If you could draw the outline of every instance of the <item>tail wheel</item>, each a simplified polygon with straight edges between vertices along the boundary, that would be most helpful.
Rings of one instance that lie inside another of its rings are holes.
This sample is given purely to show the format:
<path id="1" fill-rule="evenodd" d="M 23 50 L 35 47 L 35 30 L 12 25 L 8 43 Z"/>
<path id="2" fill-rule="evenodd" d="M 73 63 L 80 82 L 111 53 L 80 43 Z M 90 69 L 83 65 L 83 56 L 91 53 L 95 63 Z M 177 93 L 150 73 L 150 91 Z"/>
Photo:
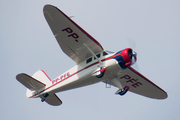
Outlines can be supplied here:
<path id="1" fill-rule="evenodd" d="M 122 95 L 127 94 L 125 93 L 129 90 L 129 86 L 125 86 L 118 94 L 122 96 Z"/>
<path id="2" fill-rule="evenodd" d="M 46 99 L 41 99 L 41 102 L 44 102 L 45 100 Z"/>
<path id="3" fill-rule="evenodd" d="M 41 98 L 42 98 L 41 101 L 42 102 L 46 101 L 45 100 L 49 95 L 50 94 L 47 93 L 43 94 Z"/>

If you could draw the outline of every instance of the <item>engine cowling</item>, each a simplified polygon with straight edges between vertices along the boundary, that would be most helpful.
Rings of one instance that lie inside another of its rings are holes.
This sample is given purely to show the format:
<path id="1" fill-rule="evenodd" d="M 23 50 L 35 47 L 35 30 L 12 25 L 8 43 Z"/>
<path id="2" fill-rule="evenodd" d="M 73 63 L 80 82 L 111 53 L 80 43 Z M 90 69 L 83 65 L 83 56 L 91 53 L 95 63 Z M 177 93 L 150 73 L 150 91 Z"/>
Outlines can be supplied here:
<path id="1" fill-rule="evenodd" d="M 124 69 L 132 65 L 136 62 L 137 58 L 137 55 L 135 51 L 134 52 L 131 48 L 127 48 L 123 50 L 118 52 L 115 54 L 115 58 L 118 62 L 122 69 L 123 68 Z"/>

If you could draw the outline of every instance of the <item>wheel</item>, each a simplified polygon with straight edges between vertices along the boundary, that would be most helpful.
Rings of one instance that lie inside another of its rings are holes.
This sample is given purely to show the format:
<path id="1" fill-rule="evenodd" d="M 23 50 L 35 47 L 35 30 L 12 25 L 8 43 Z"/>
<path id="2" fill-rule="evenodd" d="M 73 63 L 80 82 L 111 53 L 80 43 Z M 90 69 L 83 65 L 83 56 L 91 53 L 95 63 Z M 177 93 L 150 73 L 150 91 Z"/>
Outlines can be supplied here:
<path id="1" fill-rule="evenodd" d="M 127 87 L 126 85 L 118 94 L 122 96 L 122 95 L 126 94 L 126 93 L 129 89 L 128 85 Z"/>
<path id="2" fill-rule="evenodd" d="M 45 100 L 46 99 L 41 99 L 41 102 L 44 102 Z"/>

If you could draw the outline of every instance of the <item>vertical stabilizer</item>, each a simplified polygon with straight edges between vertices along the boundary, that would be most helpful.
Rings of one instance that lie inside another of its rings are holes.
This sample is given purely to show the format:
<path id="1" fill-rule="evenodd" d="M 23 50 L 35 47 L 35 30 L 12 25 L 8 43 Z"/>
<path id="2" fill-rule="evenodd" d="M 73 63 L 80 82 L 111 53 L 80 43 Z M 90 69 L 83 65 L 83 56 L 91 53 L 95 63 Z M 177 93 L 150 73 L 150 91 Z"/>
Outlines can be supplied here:
<path id="1" fill-rule="evenodd" d="M 47 85 L 45 86 L 48 86 L 52 84 L 51 80 L 47 74 L 42 70 L 40 70 L 35 73 L 34 74 L 32 77 L 45 84 Z"/>
<path id="2" fill-rule="evenodd" d="M 46 85 L 47 86 L 48 86 L 52 84 L 51 80 L 43 70 L 40 70 L 35 73 L 34 74 L 32 77 L 24 73 L 21 73 L 16 76 L 16 79 L 26 87 L 28 88 L 26 92 L 26 96 L 30 98 L 32 97 L 36 90 L 37 91 L 41 89 L 44 89 Z"/>

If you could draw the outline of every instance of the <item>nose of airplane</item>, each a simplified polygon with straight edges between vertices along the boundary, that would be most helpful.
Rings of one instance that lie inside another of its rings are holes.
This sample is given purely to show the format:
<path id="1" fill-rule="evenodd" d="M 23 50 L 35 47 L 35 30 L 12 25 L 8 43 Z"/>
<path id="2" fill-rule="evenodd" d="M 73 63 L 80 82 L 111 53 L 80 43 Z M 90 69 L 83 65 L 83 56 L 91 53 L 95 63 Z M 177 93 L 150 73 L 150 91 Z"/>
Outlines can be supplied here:
<path id="1" fill-rule="evenodd" d="M 132 52 L 131 65 L 133 65 L 137 60 L 137 54 L 133 49 Z"/>

